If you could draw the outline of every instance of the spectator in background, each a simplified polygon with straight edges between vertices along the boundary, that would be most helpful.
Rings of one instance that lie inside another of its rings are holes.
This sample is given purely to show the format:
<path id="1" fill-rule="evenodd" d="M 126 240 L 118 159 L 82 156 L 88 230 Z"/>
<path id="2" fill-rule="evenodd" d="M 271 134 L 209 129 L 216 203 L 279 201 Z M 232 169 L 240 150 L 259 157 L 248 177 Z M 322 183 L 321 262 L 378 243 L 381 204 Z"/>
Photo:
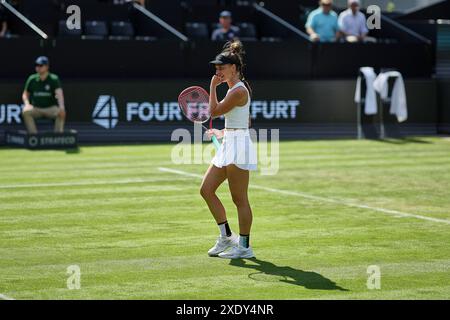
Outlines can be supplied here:
<path id="1" fill-rule="evenodd" d="M 348 0 L 348 9 L 342 12 L 339 16 L 338 24 L 341 32 L 348 42 L 353 42 L 364 41 L 368 33 L 368 29 L 366 23 L 366 18 L 364 14 L 359 10 L 360 6 L 360 0 Z"/>
<path id="2" fill-rule="evenodd" d="M 62 133 L 64 130 L 64 124 L 66 115 L 64 101 L 64 97 L 59 78 L 58 76 L 49 72 L 49 58 L 42 56 L 37 58 L 35 63 L 36 69 L 36 73 L 30 76 L 26 82 L 22 98 L 25 105 L 22 112 L 23 117 L 27 130 L 29 134 L 37 134 L 37 129 L 35 123 L 34 118 L 38 118 L 43 117 L 55 119 L 55 133 Z"/>
<path id="3" fill-rule="evenodd" d="M 211 39 L 213 40 L 211 41 L 228 41 L 233 40 L 239 37 L 240 30 L 237 26 L 233 26 L 232 23 L 232 15 L 230 11 L 223 11 L 220 13 L 219 22 L 221 26 L 221 27 L 213 31 Z"/>
<path id="4" fill-rule="evenodd" d="M 305 26 L 307 31 L 310 36 L 311 41 L 318 42 L 335 42 L 339 36 L 338 17 L 335 11 L 332 10 L 333 0 L 320 0 L 318 8 L 310 13 Z"/>
<path id="5" fill-rule="evenodd" d="M 0 4 L 0 38 L 3 38 L 7 36 L 8 28 L 6 13 L 3 7 Z"/>

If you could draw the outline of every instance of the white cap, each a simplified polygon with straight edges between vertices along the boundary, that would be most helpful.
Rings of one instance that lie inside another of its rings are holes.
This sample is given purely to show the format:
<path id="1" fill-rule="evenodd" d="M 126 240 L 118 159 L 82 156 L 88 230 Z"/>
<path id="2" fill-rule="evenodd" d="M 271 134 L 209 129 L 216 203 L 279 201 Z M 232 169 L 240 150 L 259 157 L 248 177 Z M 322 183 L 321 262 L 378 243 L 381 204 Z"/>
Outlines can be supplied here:
<path id="1" fill-rule="evenodd" d="M 355 3 L 359 5 L 360 5 L 360 1 L 358 0 L 348 0 L 348 5 L 351 5 Z"/>

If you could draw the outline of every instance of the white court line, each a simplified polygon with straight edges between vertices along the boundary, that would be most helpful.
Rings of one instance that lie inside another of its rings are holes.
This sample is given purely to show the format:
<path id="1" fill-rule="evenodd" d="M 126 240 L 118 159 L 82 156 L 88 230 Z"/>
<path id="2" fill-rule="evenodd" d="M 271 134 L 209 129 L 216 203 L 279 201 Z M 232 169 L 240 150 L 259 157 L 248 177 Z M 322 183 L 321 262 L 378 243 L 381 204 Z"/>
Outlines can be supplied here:
<path id="1" fill-rule="evenodd" d="M 407 217 L 430 221 L 439 223 L 450 224 L 450 220 L 429 217 L 420 215 L 393 210 L 370 206 L 362 204 L 357 204 L 342 200 L 312 195 L 306 193 L 272 188 L 250 184 L 251 188 L 263 190 L 275 193 L 277 193 L 300 197 L 321 202 L 325 202 L 348 206 L 357 208 L 370 210 L 387 214 L 394 215 L 400 217 Z M 186 176 L 198 178 L 203 178 L 203 176 L 201 175 L 178 170 L 160 167 L 159 170 L 165 172 Z"/>
<path id="2" fill-rule="evenodd" d="M 34 184 L 27 184 L 5 185 L 0 185 L 0 189 L 9 189 L 43 187 L 56 187 L 85 186 L 96 185 L 123 184 L 146 183 L 162 181 L 166 179 L 125 179 L 123 180 L 97 181 L 87 182 L 78 182 L 56 183 Z"/>
<path id="3" fill-rule="evenodd" d="M 12 298 L 2 294 L 0 294 L 0 300 L 16 300 Z"/>

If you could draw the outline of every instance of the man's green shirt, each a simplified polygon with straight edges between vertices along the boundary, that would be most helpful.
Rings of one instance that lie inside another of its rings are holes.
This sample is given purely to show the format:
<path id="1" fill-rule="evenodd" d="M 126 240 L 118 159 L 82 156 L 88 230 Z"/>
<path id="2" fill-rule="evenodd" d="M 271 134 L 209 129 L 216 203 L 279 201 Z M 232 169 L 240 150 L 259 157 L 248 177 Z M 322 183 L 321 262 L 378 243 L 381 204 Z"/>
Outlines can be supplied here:
<path id="1" fill-rule="evenodd" d="M 29 92 L 30 96 L 29 100 L 32 105 L 39 108 L 46 108 L 54 106 L 58 106 L 58 102 L 55 96 L 55 90 L 61 87 L 60 81 L 58 76 L 54 74 L 49 73 L 47 77 L 43 82 L 37 73 L 30 76 L 27 81 L 25 85 L 25 91 Z"/>

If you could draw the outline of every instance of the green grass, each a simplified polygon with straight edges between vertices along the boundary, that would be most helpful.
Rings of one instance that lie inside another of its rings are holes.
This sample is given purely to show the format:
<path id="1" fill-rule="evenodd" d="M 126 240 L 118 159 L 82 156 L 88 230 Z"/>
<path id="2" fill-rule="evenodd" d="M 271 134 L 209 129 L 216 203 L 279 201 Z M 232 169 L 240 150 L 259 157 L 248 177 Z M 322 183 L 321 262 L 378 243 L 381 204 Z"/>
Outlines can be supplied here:
<path id="1" fill-rule="evenodd" d="M 199 174 L 205 171 L 206 165 L 173 165 L 170 159 L 172 145 L 83 147 L 78 154 L 53 151 L 33 152 L 22 150 L 0 149 L 0 294 L 17 299 L 450 299 L 450 223 L 403 217 L 368 209 L 251 188 L 250 197 L 254 213 L 254 223 L 251 240 L 258 260 L 231 261 L 208 257 L 206 252 L 215 241 L 218 230 L 198 192 L 201 179 L 159 171 L 159 166 Z M 399 141 L 317 141 L 283 142 L 280 147 L 280 172 L 275 176 L 252 175 L 251 184 L 296 192 L 450 221 L 450 140 L 441 137 Z M 68 290 L 66 270 L 71 264 L 81 267 L 81 290 Z M 367 268 L 377 264 L 381 270 L 381 290 L 367 290 Z M 237 231 L 237 218 L 226 184 L 218 191 L 227 208 L 231 227 Z"/>

